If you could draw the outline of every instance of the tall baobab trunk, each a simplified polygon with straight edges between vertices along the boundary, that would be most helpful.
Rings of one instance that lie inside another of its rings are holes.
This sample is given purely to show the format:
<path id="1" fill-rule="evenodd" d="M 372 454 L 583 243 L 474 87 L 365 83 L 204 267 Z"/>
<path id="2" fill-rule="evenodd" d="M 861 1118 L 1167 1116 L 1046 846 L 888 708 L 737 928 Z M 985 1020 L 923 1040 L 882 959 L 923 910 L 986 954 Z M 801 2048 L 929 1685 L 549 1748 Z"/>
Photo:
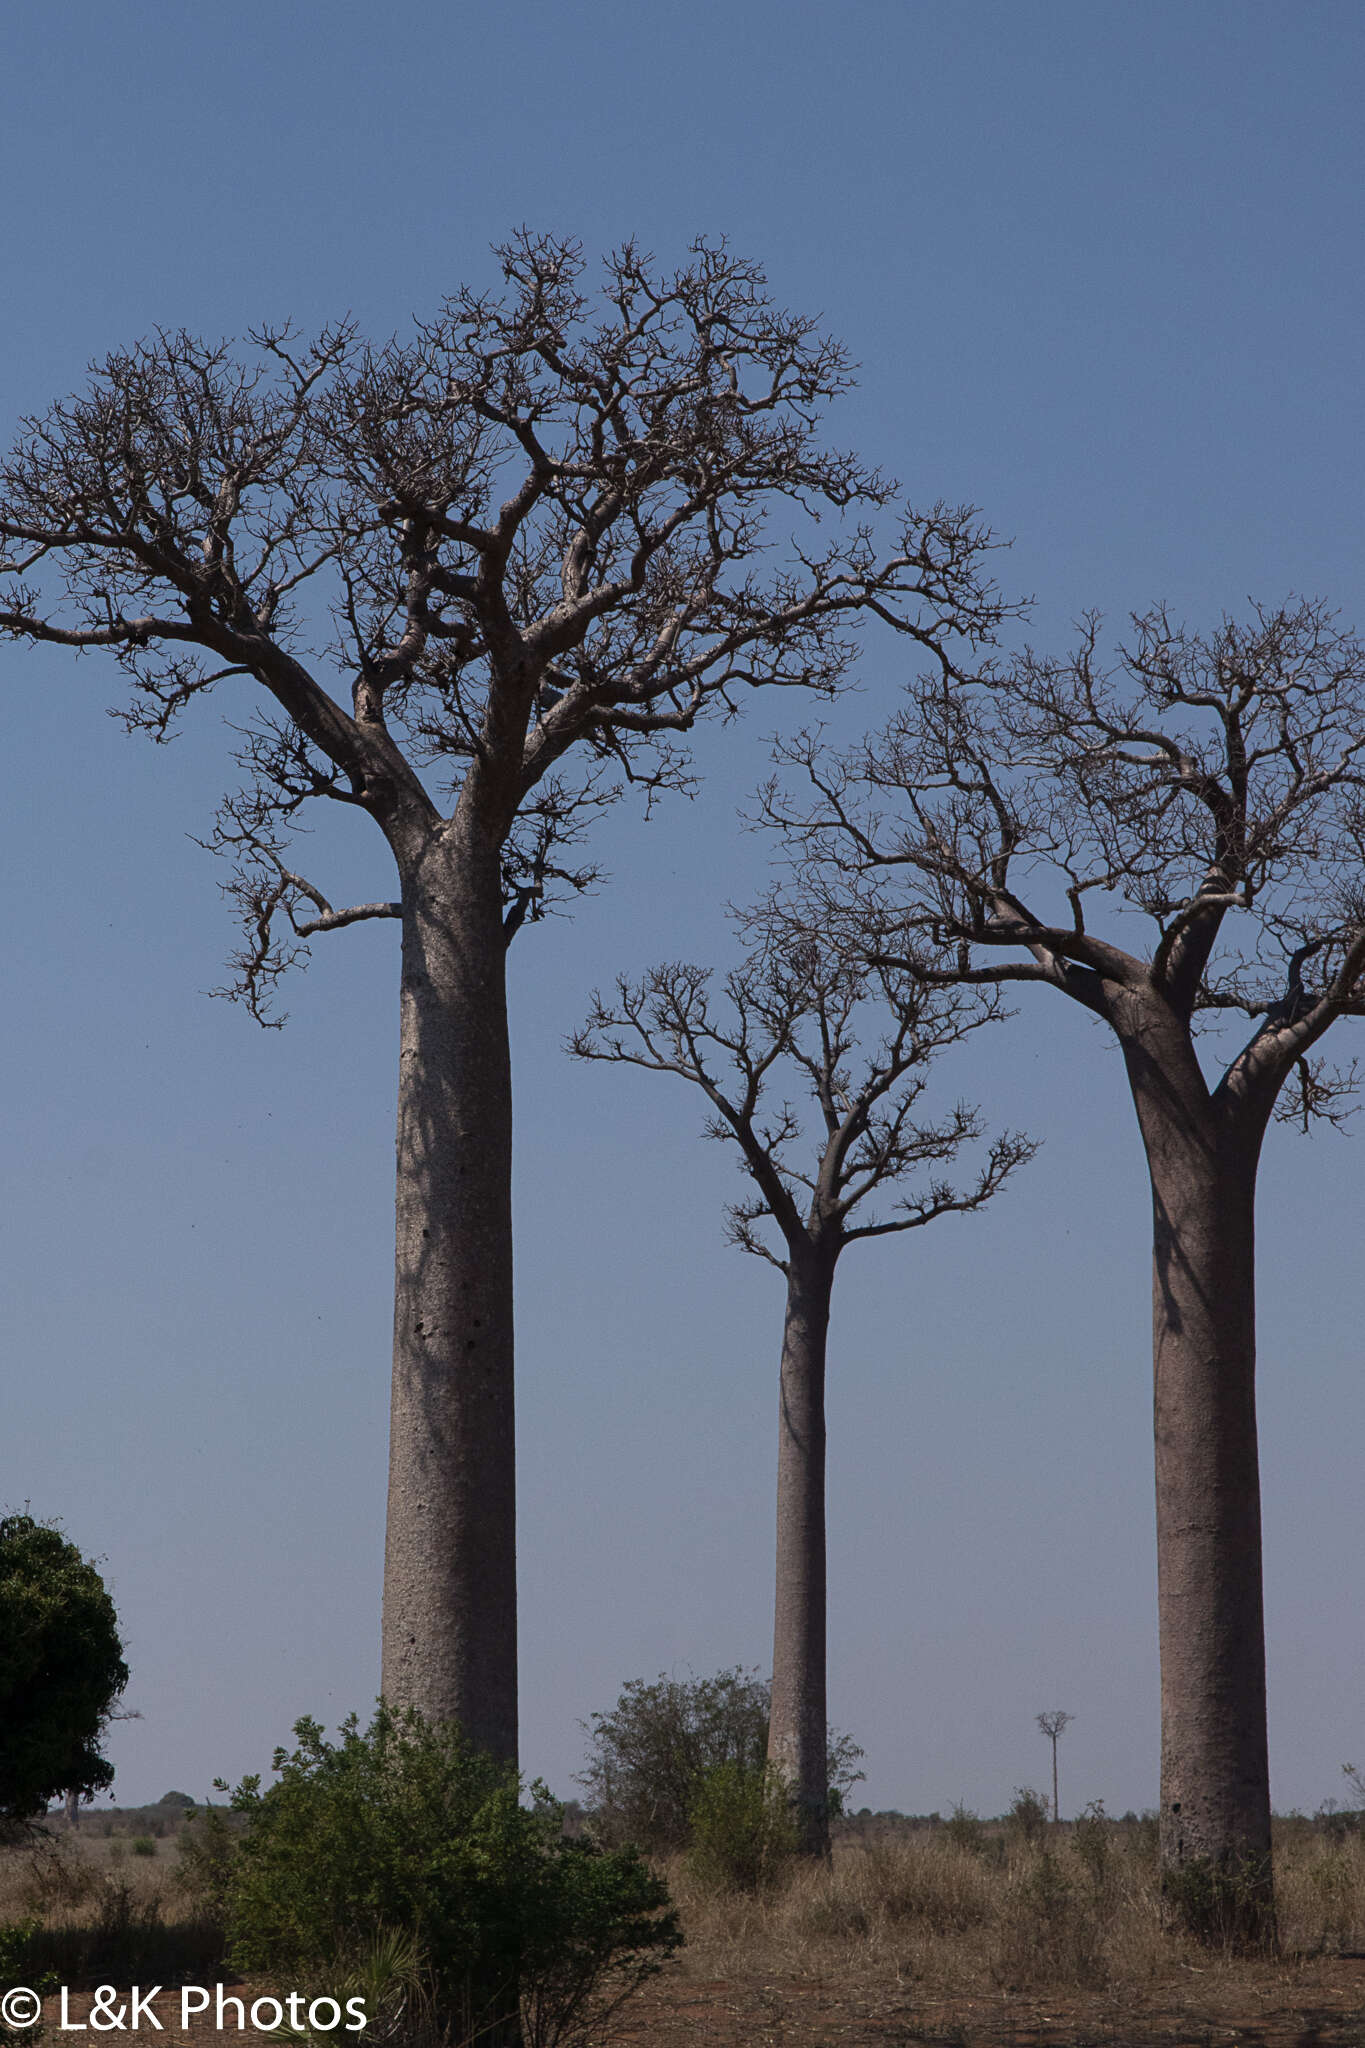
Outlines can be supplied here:
<path id="1" fill-rule="evenodd" d="M 517 1754 L 517 1686 L 511 1171 L 511 1088 L 498 849 L 458 821 L 435 832 L 404 876 L 393 1391 L 383 1629 L 383 1693 L 391 1705 L 415 1707 L 432 1721 L 456 1720 L 474 1746 L 513 1762 Z"/>
<path id="2" fill-rule="evenodd" d="M 833 1261 L 795 1245 L 791 1248 L 780 1379 L 775 1620 L 768 1758 L 784 1777 L 794 1806 L 800 1845 L 805 1854 L 828 1854 L 825 1465 L 826 1437 L 824 1402 L 827 1336 L 834 1271 Z"/>
<path id="3" fill-rule="evenodd" d="M 1259 1482 L 1255 1395 L 1254 1228 L 1255 1177 L 1263 1122 L 1223 1097 L 1200 1099 L 1193 1053 L 1156 1073 L 1125 1044 L 1148 1156 L 1154 1204 L 1154 1408 L 1162 1726 L 1160 1854 L 1167 1892 L 1188 1924 L 1201 1934 L 1258 1942 L 1274 1934 Z"/>

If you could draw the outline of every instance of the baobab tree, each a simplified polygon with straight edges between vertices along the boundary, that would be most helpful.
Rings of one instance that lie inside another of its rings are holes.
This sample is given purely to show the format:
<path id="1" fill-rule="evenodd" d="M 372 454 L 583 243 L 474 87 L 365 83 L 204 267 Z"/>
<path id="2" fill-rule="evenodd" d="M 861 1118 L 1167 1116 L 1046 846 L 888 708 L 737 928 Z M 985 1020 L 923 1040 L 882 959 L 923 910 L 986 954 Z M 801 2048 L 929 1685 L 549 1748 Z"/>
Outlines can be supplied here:
<path id="1" fill-rule="evenodd" d="M 1053 1804 L 1053 1817 L 1054 1825 L 1059 1822 L 1059 1788 L 1057 1748 L 1060 1735 L 1075 1716 L 1065 1710 L 1052 1710 L 1037 1714 L 1035 1718 L 1040 1731 L 1050 1740 L 1052 1756 Z"/>
<path id="2" fill-rule="evenodd" d="M 894 513 L 891 484 L 817 438 L 820 411 L 850 380 L 843 349 L 771 301 L 760 270 L 705 244 L 672 276 L 629 247 L 607 261 L 601 298 L 589 299 L 575 246 L 522 234 L 501 252 L 502 296 L 460 291 L 406 340 L 366 347 L 348 324 L 303 343 L 284 329 L 258 329 L 246 350 L 165 333 L 100 363 L 85 391 L 29 421 L 0 470 L 0 628 L 16 640 L 112 653 L 130 683 L 125 718 L 161 740 L 192 702 L 231 677 L 256 705 L 240 756 L 246 785 L 224 805 L 212 841 L 233 858 L 245 936 L 231 989 L 265 1022 L 280 975 L 313 936 L 377 917 L 401 924 L 395 1329 L 382 1686 L 389 1702 L 459 1722 L 480 1749 L 516 1755 L 516 1676 L 510 1076 L 504 959 L 511 934 L 593 879 L 573 850 L 596 812 L 633 783 L 649 796 L 687 783 L 680 736 L 754 686 L 837 689 L 850 657 L 849 623 L 869 606 L 942 657 L 988 636 L 1003 610 L 981 569 L 986 536 L 967 512 Z M 393 857 L 395 898 L 340 907 L 290 860 L 290 827 L 318 800 L 369 815 Z M 867 522 L 884 513 L 890 538 L 879 556 Z M 774 511 L 793 521 L 790 538 L 766 539 Z"/>
<path id="3" fill-rule="evenodd" d="M 966 992 L 929 989 L 898 967 L 856 965 L 809 930 L 804 906 L 775 899 L 746 920 L 754 948 L 744 964 L 724 978 L 717 1001 L 709 970 L 685 963 L 655 967 L 638 982 L 619 980 L 614 1001 L 596 998 L 588 1024 L 571 1042 L 574 1054 L 679 1076 L 699 1088 L 713 1109 L 707 1134 L 732 1141 L 753 1188 L 727 1215 L 730 1241 L 776 1267 L 785 1278 L 785 1308 L 780 1363 L 774 1644 L 768 1755 L 788 1786 L 804 1852 L 828 1854 L 826 1484 L 826 1363 L 832 1293 L 839 1259 L 850 1244 L 915 1230 L 945 1215 L 982 1208 L 1035 1146 L 1012 1132 L 991 1141 L 970 1186 L 954 1189 L 940 1171 L 983 1133 L 979 1113 L 960 1103 L 933 1122 L 915 1120 L 935 1058 L 997 1015 L 997 1003 Z M 876 1211 L 868 1200 L 910 1182 L 888 1207 Z M 769 1102 L 774 1083 L 795 1087 L 795 1098 Z"/>
<path id="4" fill-rule="evenodd" d="M 1161 1849 L 1168 1890 L 1196 1924 L 1254 1942 L 1273 1932 L 1255 1368 L 1253 1219 L 1258 1160 L 1270 1120 L 1339 1119 L 1354 1077 L 1325 1067 L 1315 1049 L 1336 1020 L 1365 1013 L 1365 649 L 1321 603 L 1295 601 L 1197 635 L 1158 609 L 1134 618 L 1130 642 L 1106 666 L 1094 617 L 1069 659 L 1026 655 L 964 687 L 925 677 L 883 733 L 840 759 L 826 759 L 811 736 L 785 750 L 798 790 L 769 789 L 765 814 L 799 841 L 872 960 L 913 965 L 932 985 L 983 988 L 1038 984 L 1106 1023 L 1120 1048 L 1149 1168 L 1154 1218 L 1154 1400 L 1162 1709 Z M 1127 911 L 1153 928 L 1146 950 L 1103 932 Z M 1197 1044 L 1197 1032 L 1241 1019 L 1242 1033 Z"/>

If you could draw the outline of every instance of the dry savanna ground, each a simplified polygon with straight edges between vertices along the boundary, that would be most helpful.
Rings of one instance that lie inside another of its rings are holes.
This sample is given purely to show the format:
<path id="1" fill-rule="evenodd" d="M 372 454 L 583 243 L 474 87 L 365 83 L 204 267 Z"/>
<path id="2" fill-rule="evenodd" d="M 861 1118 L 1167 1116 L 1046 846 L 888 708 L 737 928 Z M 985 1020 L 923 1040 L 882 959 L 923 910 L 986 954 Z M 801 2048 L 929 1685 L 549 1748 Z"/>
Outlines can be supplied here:
<path id="1" fill-rule="evenodd" d="M 629 2048 L 891 2048 L 890 2044 L 1130 2048 L 1365 2048 L 1365 1836 L 1292 1818 L 1279 1824 L 1277 1845 L 1281 1955 L 1257 1962 L 1194 1948 L 1162 1926 L 1151 1825 L 1111 1823 L 1034 1832 L 889 1824 L 843 1835 L 829 1869 L 801 1870 L 757 1896 L 703 1890 L 679 1860 L 667 1872 L 689 1939 L 679 1959 L 622 2011 L 612 2039 Z M 223 1974 L 190 1864 L 175 1835 L 98 1834 L 87 1822 L 79 1835 L 0 1852 L 0 1923 L 39 1917 L 49 1965 L 70 1983 L 213 1983 Z M 72 1999 L 78 2017 L 90 2000 Z"/>

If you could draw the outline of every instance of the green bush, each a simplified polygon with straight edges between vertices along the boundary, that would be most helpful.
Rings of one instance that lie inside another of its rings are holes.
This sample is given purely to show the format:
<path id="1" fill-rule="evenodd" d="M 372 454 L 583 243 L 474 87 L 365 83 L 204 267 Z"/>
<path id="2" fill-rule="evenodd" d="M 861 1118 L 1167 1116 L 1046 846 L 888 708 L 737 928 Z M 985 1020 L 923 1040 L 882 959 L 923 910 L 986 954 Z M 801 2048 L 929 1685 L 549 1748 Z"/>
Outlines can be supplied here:
<path id="1" fill-rule="evenodd" d="M 0 1984 L 7 1988 L 13 1983 L 23 1979 L 33 1937 L 40 1924 L 36 1916 L 18 1921 L 0 1922 Z"/>
<path id="2" fill-rule="evenodd" d="M 586 1725 L 590 1745 L 587 1768 L 578 1780 L 588 1793 L 593 1827 L 608 1842 L 634 1842 L 650 1853 L 664 1853 L 687 1846 L 692 1812 L 707 1774 L 723 1765 L 761 1776 L 766 1764 L 771 1686 L 754 1672 L 737 1667 L 709 1678 L 680 1680 L 661 1674 L 658 1681 L 628 1680 L 611 1712 L 594 1714 Z M 863 1752 L 852 1739 L 831 1729 L 827 1735 L 826 1772 L 831 1816 L 842 1812 L 846 1793 L 864 1776 L 856 1765 Z"/>
<path id="3" fill-rule="evenodd" d="M 1026 1787 L 1016 1789 L 1006 1817 L 1006 1823 L 1010 1833 L 1026 1845 L 1033 1845 L 1041 1839 L 1047 1830 L 1051 1816 L 1050 1802 L 1044 1794 Z"/>
<path id="4" fill-rule="evenodd" d="M 134 1856 L 143 1857 L 155 1857 L 158 1853 L 155 1839 L 145 1836 L 133 1838 L 130 1844 L 130 1851 Z"/>
<path id="5" fill-rule="evenodd" d="M 959 1801 L 952 1807 L 949 1818 L 943 1825 L 943 1835 L 957 1848 L 976 1854 L 982 1853 L 986 1837 L 983 1823 L 977 1814 Z"/>
<path id="6" fill-rule="evenodd" d="M 682 1941 L 665 1887 L 634 1854 L 563 1836 L 562 1810 L 537 1783 L 532 1807 L 522 1806 L 516 1770 L 471 1749 L 456 1730 L 381 1707 L 364 1733 L 352 1715 L 333 1744 L 314 1720 L 296 1723 L 296 1749 L 275 1753 L 276 1783 L 263 1793 L 258 1778 L 243 1779 L 230 1800 L 244 1826 L 226 1874 L 230 1961 L 245 1973 L 288 1974 L 306 1985 L 351 1966 L 359 1949 L 397 1933 L 418 1942 L 432 1999 L 458 2040 L 486 2028 L 492 2038 L 507 2026 L 520 1981 L 525 2036 L 533 2048 L 573 2039 L 654 1972 Z"/>
<path id="7" fill-rule="evenodd" d="M 209 1805 L 192 1811 L 178 1837 L 177 1888 L 194 1911 L 204 1920 L 226 1925 L 230 1868 L 239 1830 L 221 1807 Z"/>
<path id="8" fill-rule="evenodd" d="M 0 1922 L 0 1990 L 21 1984 L 43 1995 L 56 1988 L 57 1980 L 51 1973 L 34 1968 L 33 1942 L 41 1924 L 35 1917 L 18 1921 Z M 43 2037 L 45 2030 L 41 2024 L 11 2027 L 0 2020 L 0 2048 L 29 2048 Z"/>
<path id="9" fill-rule="evenodd" d="M 1220 1864 L 1208 1858 L 1192 1859 L 1180 1865 L 1161 1869 L 1162 1904 L 1168 1921 L 1203 1944 L 1232 1951 L 1257 1950 L 1273 1945 L 1276 1935 L 1269 1859 L 1250 1855 Z"/>
<path id="10" fill-rule="evenodd" d="M 782 1775 L 770 1765 L 750 1770 L 732 1761 L 718 1765 L 704 1774 L 689 1817 L 688 1865 L 697 1880 L 708 1888 L 756 1892 L 769 1887 L 787 1871 L 798 1848 L 798 1830 Z"/>
<path id="11" fill-rule="evenodd" d="M 1096 1892 L 1101 1893 L 1105 1890 L 1110 1873 L 1113 1842 L 1113 1826 L 1106 1814 L 1102 1799 L 1088 1803 L 1074 1823 L 1072 1833 L 1076 1854 L 1088 1873 Z"/>

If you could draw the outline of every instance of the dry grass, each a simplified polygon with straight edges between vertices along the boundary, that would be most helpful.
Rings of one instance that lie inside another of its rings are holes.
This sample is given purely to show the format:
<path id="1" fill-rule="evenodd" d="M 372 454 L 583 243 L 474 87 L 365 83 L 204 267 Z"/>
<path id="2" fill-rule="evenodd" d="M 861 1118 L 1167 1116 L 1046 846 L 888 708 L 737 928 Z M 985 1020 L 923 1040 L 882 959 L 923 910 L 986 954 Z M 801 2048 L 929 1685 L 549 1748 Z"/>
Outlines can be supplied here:
<path id="1" fill-rule="evenodd" d="M 1365 1838 L 1332 1841 L 1308 1824 L 1290 1822 L 1277 1844 L 1281 1956 L 1260 1962 L 1200 1949 L 1163 1926 L 1153 1829 L 1105 1822 L 1088 1831 L 1064 1828 L 1033 1845 L 990 1830 L 977 1851 L 953 1842 L 943 1829 L 908 1829 L 838 1842 L 829 1868 L 803 1868 L 767 1896 L 717 1896 L 698 1889 L 680 1860 L 666 1871 L 687 1932 L 689 1946 L 633 2019 L 629 2039 L 657 2043 L 763 2043 L 1020 2040 L 1108 2043 L 1211 2040 L 1230 2026 L 1263 2041 L 1365 2043 L 1365 1967 L 1350 1951 L 1365 1951 Z"/>
<path id="2" fill-rule="evenodd" d="M 52 1832 L 0 1849 L 0 1923 L 38 1922 L 28 1950 L 33 1966 L 74 1987 L 106 1982 L 194 1979 L 217 1973 L 222 1947 L 222 1930 L 206 1907 L 199 1876 L 180 1855 L 179 1838 L 156 1841 L 154 1854 L 133 1853 L 131 1837 Z"/>
<path id="3" fill-rule="evenodd" d="M 845 1967 L 886 1969 L 898 1979 L 966 1991 L 989 1985 L 1017 1988 L 1025 1983 L 1091 1984 L 1117 1967 L 1142 1969 L 1162 1943 L 1153 1874 L 1135 1857 L 1097 1883 L 1064 1842 L 1055 1850 L 1008 1847 L 997 1837 L 978 1854 L 928 1830 L 837 1844 L 831 1866 L 799 1869 L 785 1887 L 765 1897 L 718 1896 L 698 1891 L 681 1862 L 667 1873 L 689 1937 L 683 1968 L 708 1977 L 754 1968 L 781 1974 L 834 1974 Z"/>
<path id="4" fill-rule="evenodd" d="M 960 1988 L 1039 1986 L 1077 1987 L 1145 1981 L 1176 1966 L 1207 1969 L 1212 1959 L 1163 1926 L 1153 1830 L 1109 1822 L 1092 1831 L 1063 1828 L 1031 1845 L 988 1831 L 979 1852 L 957 1845 L 940 1829 L 920 1828 L 837 1842 L 830 1866 L 799 1869 L 786 1885 L 765 1896 L 718 1895 L 698 1889 L 680 1858 L 666 1872 L 689 1935 L 686 1968 L 710 1974 L 719 1966 L 759 1961 L 784 1968 L 829 1967 L 852 1956 L 893 1965 L 905 1974 Z M 1277 1842 L 1277 1897 L 1282 1950 L 1298 1960 L 1365 1948 L 1365 1835 L 1332 1840 L 1307 1823 L 1289 1822 Z"/>
<path id="5" fill-rule="evenodd" d="M 718 1894 L 700 1887 L 680 1858 L 666 1872 L 689 1939 L 680 1959 L 623 2014 L 621 2041 L 655 2048 L 815 2048 L 817 2044 L 938 2043 L 940 2048 L 1054 2043 L 1086 2048 L 1253 2041 L 1277 2048 L 1365 2048 L 1365 1836 L 1338 1837 L 1292 1819 L 1277 1832 L 1277 1882 L 1282 1955 L 1262 1962 L 1201 1951 L 1162 1926 L 1153 1829 L 1116 1823 L 1052 1831 L 1039 1843 L 988 1828 L 975 1850 L 951 1839 L 947 1829 L 905 1826 L 839 1841 L 830 1867 L 800 1868 L 767 1895 Z M 41 1920 L 44 1962 L 67 1983 L 213 1981 L 220 1975 L 217 1930 L 173 1841 L 159 1842 L 156 1857 L 133 1856 L 126 1841 L 82 1835 L 0 1852 L 0 1921 Z"/>

